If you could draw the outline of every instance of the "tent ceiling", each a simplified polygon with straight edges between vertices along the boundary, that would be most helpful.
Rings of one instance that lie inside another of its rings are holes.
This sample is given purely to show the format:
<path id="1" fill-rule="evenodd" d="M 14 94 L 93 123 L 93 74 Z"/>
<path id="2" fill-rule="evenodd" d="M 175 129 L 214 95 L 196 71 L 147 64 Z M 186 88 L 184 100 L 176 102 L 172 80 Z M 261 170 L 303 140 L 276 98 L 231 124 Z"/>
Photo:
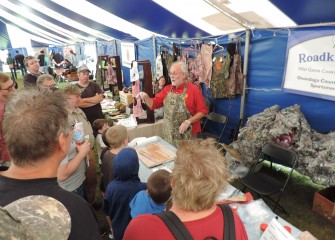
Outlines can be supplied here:
<path id="1" fill-rule="evenodd" d="M 224 35 L 231 32 L 239 31 L 243 29 L 237 22 L 252 28 L 287 27 L 293 27 L 297 25 L 326 23 L 335 22 L 335 16 L 333 12 L 335 5 L 335 0 L 292 0 L 288 1 L 278 0 L 159 0 L 148 1 L 142 0 L 108 0 L 78 0 L 74 1 L 62 0 L 0 0 L 0 18 L 4 23 L 12 25 L 27 32 L 31 39 L 40 42 L 56 45 L 67 45 L 84 41 L 108 41 L 115 38 L 125 41 L 134 41 L 155 35 L 176 38 L 197 38 L 215 35 Z M 234 21 L 226 15 L 233 17 Z"/>

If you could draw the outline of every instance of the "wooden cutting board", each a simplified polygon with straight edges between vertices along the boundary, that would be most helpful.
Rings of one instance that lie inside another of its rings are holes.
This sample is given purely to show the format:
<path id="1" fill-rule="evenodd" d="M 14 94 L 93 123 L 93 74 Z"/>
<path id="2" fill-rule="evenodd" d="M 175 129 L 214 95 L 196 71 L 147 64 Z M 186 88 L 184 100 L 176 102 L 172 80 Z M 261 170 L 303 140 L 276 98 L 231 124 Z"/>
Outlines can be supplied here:
<path id="1" fill-rule="evenodd" d="M 139 157 L 139 158 L 147 167 L 151 168 L 169 161 L 175 160 L 176 154 L 170 150 L 160 143 L 154 143 L 149 145 L 135 148 Z"/>

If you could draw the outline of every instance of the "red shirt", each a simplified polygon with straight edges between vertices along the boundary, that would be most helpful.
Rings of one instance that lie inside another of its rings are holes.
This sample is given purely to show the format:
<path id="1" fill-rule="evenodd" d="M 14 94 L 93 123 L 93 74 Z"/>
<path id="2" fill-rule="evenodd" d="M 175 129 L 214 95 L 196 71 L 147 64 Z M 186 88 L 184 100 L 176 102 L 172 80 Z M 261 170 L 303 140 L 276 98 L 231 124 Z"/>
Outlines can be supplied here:
<path id="1" fill-rule="evenodd" d="M 156 239 L 165 240 L 174 240 L 174 237 L 168 228 L 162 220 L 158 216 L 154 215 L 147 214 L 143 214 L 138 216 L 131 220 L 125 232 L 123 240 L 131 240 L 135 239 L 142 240 L 158 240 Z M 204 239 L 210 236 L 214 237 L 217 239 L 223 239 L 224 227 L 224 219 L 221 208 L 218 206 L 214 213 L 204 218 L 196 220 L 185 222 L 184 223 L 185 226 L 190 233 L 194 239 Z M 246 231 L 242 222 L 238 215 L 233 211 L 234 217 L 235 226 L 236 240 L 246 240 L 248 239 Z"/>
<path id="2" fill-rule="evenodd" d="M 196 113 L 201 112 L 207 115 L 208 111 L 208 110 L 205 104 L 204 98 L 201 91 L 200 90 L 197 86 L 191 83 L 188 83 L 185 98 L 185 103 L 188 110 L 193 117 Z M 184 88 L 185 84 L 183 84 L 177 87 L 173 87 L 171 84 L 165 87 L 164 87 L 162 91 L 156 94 L 155 98 L 153 98 L 153 105 L 151 109 L 155 109 L 160 108 L 163 106 L 163 101 L 170 91 L 172 86 L 172 92 L 176 94 L 181 94 L 184 92 Z M 196 122 L 192 123 L 192 135 L 194 135 L 200 132 L 201 132 L 200 120 Z"/>

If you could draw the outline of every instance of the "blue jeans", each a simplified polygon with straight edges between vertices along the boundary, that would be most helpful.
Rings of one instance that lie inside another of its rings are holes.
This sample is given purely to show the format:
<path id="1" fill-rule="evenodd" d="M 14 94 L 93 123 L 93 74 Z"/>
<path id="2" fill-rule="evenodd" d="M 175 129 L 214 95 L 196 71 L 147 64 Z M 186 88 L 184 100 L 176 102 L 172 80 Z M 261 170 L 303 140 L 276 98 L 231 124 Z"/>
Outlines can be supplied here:
<path id="1" fill-rule="evenodd" d="M 81 196 L 82 198 L 86 199 L 86 193 L 83 182 L 78 188 L 73 191 L 72 192 L 77 194 Z"/>

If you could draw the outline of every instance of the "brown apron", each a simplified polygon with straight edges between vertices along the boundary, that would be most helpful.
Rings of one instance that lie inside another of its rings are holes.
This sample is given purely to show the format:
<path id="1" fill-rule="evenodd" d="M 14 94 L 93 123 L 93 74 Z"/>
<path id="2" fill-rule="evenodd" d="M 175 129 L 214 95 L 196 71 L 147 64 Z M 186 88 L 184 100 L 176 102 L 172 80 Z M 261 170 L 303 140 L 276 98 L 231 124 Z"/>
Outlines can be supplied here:
<path id="1" fill-rule="evenodd" d="M 191 115 L 188 110 L 185 103 L 185 99 L 187 87 L 187 84 L 185 84 L 183 94 L 177 94 L 173 93 L 172 88 L 164 100 L 164 105 L 163 112 L 164 110 L 163 133 L 163 138 L 168 142 L 174 146 L 177 147 L 178 140 L 186 140 L 191 139 L 192 135 L 192 124 L 183 135 L 179 133 L 179 127 L 183 122 L 191 117 Z"/>

